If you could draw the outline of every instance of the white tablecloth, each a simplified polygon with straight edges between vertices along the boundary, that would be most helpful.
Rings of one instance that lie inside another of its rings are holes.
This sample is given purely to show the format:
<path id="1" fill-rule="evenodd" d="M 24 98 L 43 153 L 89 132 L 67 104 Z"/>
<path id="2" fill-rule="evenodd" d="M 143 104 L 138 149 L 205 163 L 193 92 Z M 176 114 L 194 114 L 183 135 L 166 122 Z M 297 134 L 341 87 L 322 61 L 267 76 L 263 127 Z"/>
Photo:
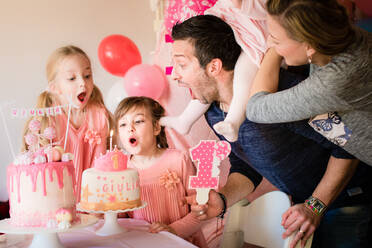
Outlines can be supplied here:
<path id="1" fill-rule="evenodd" d="M 101 248 L 152 248 L 156 247 L 163 248 L 195 248 L 196 246 L 175 235 L 168 232 L 162 232 L 155 234 L 147 232 L 148 223 L 144 221 L 129 219 L 119 219 L 119 223 L 129 231 L 115 235 L 109 236 L 97 236 L 95 232 L 102 224 L 103 220 L 101 220 L 96 224 L 92 226 L 80 229 L 76 229 L 69 232 L 58 233 L 61 243 L 67 248 L 86 248 L 90 247 Z M 0 248 L 24 248 L 29 246 L 34 235 L 22 235 L 6 234 L 7 238 L 7 242 L 0 242 Z"/>

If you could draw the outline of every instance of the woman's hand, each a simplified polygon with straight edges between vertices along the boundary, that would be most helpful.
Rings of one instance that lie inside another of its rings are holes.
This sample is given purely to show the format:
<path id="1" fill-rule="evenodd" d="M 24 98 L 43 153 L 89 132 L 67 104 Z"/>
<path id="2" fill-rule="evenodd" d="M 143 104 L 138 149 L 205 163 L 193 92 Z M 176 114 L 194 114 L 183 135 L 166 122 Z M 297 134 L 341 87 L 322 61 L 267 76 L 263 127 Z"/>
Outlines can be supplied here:
<path id="1" fill-rule="evenodd" d="M 281 237 L 286 238 L 294 232 L 298 231 L 294 238 L 290 244 L 290 248 L 294 248 L 296 246 L 297 242 L 301 240 L 301 246 L 303 247 L 306 243 L 309 238 L 314 232 L 319 225 L 322 217 L 321 215 L 317 215 L 309 209 L 302 203 L 293 206 L 288 209 L 282 216 L 282 225 L 286 230 Z"/>

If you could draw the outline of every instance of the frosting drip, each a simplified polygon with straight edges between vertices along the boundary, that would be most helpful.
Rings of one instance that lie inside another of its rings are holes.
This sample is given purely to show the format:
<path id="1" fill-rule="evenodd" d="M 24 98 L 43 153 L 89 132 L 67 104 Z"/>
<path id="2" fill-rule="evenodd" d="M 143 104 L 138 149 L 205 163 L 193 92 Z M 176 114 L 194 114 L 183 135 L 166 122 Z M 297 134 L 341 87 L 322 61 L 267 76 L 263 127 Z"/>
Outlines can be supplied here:
<path id="1" fill-rule="evenodd" d="M 12 192 L 14 191 L 14 183 L 18 184 L 17 185 L 17 196 L 18 202 L 21 202 L 20 191 L 20 178 L 22 173 L 26 173 L 26 176 L 30 177 L 32 184 L 32 191 L 36 193 L 36 188 L 37 178 L 40 174 L 42 178 L 43 195 L 45 196 L 47 195 L 46 186 L 46 170 L 48 170 L 49 177 L 49 181 L 53 183 L 53 172 L 54 170 L 57 177 L 58 183 L 59 188 L 62 189 L 64 185 L 63 182 L 63 172 L 65 168 L 67 168 L 69 176 L 71 176 L 73 180 L 73 184 L 75 185 L 74 167 L 72 161 L 68 162 L 54 162 L 38 164 L 30 165 L 12 165 L 8 166 L 7 173 L 7 182 L 9 191 Z M 13 181 L 16 180 L 16 182 Z"/>

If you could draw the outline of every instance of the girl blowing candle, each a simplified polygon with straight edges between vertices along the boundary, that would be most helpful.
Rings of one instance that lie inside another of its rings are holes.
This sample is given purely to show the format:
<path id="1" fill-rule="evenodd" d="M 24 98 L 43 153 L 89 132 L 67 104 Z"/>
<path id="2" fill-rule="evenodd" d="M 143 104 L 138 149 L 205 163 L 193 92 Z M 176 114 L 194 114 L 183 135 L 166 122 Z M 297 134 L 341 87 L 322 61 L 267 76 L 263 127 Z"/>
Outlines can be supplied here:
<path id="1" fill-rule="evenodd" d="M 131 216 L 136 219 L 141 219 L 145 220 L 151 224 L 149 231 L 155 233 L 162 231 L 168 231 L 188 240 L 201 247 L 206 247 L 205 240 L 200 229 L 200 222 L 194 214 L 190 213 L 189 206 L 179 204 L 190 191 L 188 187 L 189 176 L 195 175 L 195 169 L 190 159 L 186 153 L 176 150 L 168 148 L 164 127 L 160 127 L 159 120 L 164 114 L 164 109 L 158 102 L 146 97 L 128 97 L 123 100 L 116 109 L 114 116 L 121 144 L 130 155 L 128 163 L 128 167 L 136 168 L 139 173 L 142 200 L 148 203 L 147 207 L 133 212 Z"/>

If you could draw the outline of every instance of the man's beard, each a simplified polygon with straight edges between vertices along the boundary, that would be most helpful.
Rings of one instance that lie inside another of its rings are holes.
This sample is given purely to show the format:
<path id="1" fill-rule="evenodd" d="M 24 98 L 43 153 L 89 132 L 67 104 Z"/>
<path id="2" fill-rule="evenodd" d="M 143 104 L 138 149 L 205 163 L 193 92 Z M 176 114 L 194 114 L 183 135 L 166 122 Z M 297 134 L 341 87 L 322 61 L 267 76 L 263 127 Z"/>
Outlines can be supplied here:
<path id="1" fill-rule="evenodd" d="M 200 98 L 199 101 L 203 104 L 210 104 L 218 99 L 218 91 L 216 85 L 216 80 L 212 77 L 206 74 L 205 69 L 200 75 L 199 81 L 203 82 L 200 84 L 204 86 L 203 87 L 200 91 L 201 93 L 205 93 L 204 94 L 200 94 Z"/>

